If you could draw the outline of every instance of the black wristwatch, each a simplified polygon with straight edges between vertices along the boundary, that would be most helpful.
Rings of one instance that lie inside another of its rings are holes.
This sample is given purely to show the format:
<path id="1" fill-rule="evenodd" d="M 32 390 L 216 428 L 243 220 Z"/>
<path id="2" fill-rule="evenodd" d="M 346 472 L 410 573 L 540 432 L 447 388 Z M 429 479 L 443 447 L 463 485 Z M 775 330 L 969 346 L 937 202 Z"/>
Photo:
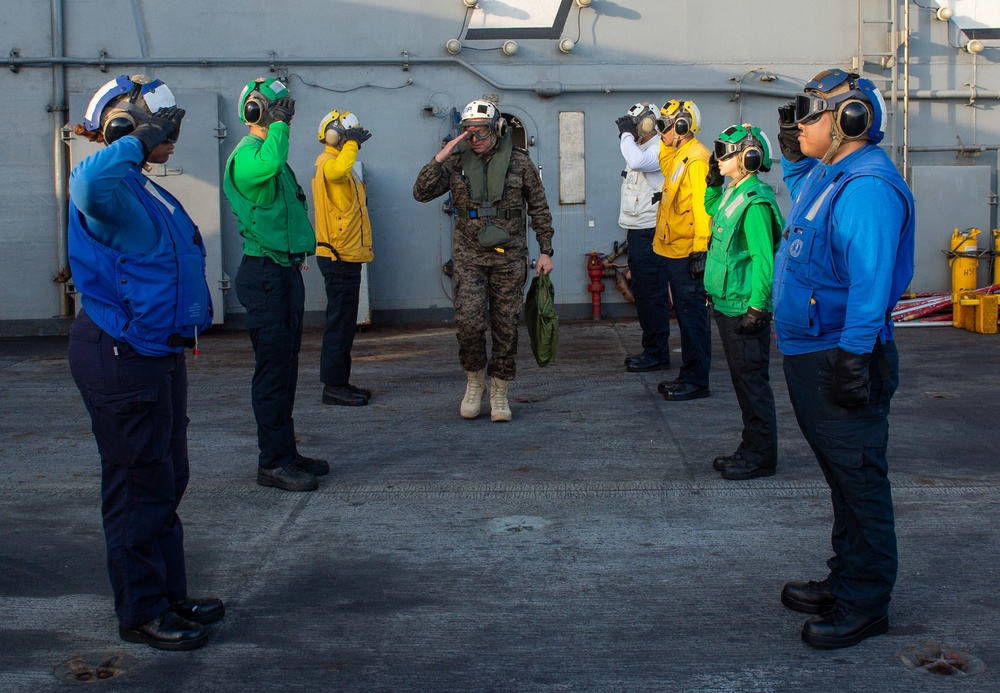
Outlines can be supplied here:
<path id="1" fill-rule="evenodd" d="M 540 250 L 541 254 L 545 254 L 549 256 L 551 258 L 554 254 L 554 249 L 552 248 L 547 249 L 549 250 Z"/>

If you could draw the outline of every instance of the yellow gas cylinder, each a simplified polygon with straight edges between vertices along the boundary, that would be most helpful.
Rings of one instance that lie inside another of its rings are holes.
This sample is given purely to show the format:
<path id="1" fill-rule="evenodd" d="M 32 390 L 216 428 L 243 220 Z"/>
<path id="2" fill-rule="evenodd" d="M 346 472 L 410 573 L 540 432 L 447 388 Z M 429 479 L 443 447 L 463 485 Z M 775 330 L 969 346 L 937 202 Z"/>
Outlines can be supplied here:
<path id="1" fill-rule="evenodd" d="M 979 251 L 977 238 L 980 233 L 979 229 L 972 228 L 962 232 L 956 228 L 951 239 L 950 251 L 948 255 L 951 268 L 952 284 L 952 300 L 958 302 L 961 292 L 977 288 L 977 272 Z"/>
<path id="2" fill-rule="evenodd" d="M 1000 284 L 1000 229 L 996 229 L 992 230 L 994 251 L 992 262 L 993 270 L 993 285 Z"/>
<path id="3" fill-rule="evenodd" d="M 970 306 L 962 306 L 962 292 L 977 289 L 978 247 L 978 241 L 979 229 L 972 228 L 963 232 L 956 228 L 951 239 L 950 250 L 946 253 L 951 267 L 953 312 L 953 326 L 960 329 L 965 328 L 967 322 L 971 325 L 974 320 L 974 309 Z"/>

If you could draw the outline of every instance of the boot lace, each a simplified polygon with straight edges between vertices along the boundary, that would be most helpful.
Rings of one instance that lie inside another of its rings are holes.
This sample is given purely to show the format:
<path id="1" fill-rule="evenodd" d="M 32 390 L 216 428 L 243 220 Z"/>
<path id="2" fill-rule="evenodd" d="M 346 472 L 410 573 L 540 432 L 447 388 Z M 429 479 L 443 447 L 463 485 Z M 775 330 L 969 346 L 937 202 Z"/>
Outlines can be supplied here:
<path id="1" fill-rule="evenodd" d="M 484 387 L 480 382 L 473 380 L 474 381 L 469 381 L 466 394 L 465 402 L 471 405 L 473 405 L 480 401 L 481 401 Z"/>

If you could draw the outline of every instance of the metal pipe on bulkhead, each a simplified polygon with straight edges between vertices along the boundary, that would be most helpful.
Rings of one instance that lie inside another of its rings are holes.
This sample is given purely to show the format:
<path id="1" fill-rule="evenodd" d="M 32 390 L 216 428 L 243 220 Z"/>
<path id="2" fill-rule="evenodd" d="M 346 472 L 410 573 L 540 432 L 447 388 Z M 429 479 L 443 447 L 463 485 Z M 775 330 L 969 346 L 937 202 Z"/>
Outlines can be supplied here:
<path id="1" fill-rule="evenodd" d="M 53 102 L 49 108 L 53 122 L 53 144 L 54 188 L 56 205 L 57 261 L 57 272 L 54 280 L 59 286 L 59 317 L 68 317 L 73 313 L 68 291 L 68 283 L 71 277 L 68 260 L 68 179 L 69 166 L 67 146 L 63 138 L 63 131 L 68 121 L 68 108 L 66 96 L 65 65 L 53 62 L 52 67 L 53 93 Z M 65 49 L 63 0 L 51 0 L 52 50 L 54 56 L 62 57 Z"/>
<path id="2" fill-rule="evenodd" d="M 702 85 L 668 85 L 647 83 L 632 85 L 591 84 L 567 85 L 560 82 L 536 82 L 532 84 L 502 84 L 469 63 L 455 58 L 416 58 L 408 55 L 392 58 L 279 58 L 272 53 L 270 58 L 252 57 L 212 58 L 115 58 L 105 55 L 93 58 L 51 57 L 37 58 L 8 55 L 7 62 L 9 69 L 15 69 L 59 65 L 77 67 L 97 67 L 146 65 L 152 67 L 225 67 L 248 66 L 269 68 L 303 66 L 401 66 L 424 65 L 459 66 L 498 90 L 506 92 L 531 92 L 544 97 L 550 97 L 568 93 L 606 93 L 665 91 L 682 91 L 690 93 L 729 93 L 733 86 L 721 87 Z M 933 100 L 970 99 L 970 90 L 914 90 L 908 92 L 910 99 Z M 797 84 L 792 90 L 775 87 L 742 86 L 741 93 L 786 98 L 800 92 L 801 86 Z M 989 99 L 1000 99 L 1000 90 L 985 90 L 977 89 L 974 96 Z"/>
<path id="3" fill-rule="evenodd" d="M 904 34 L 903 49 L 904 53 L 903 66 L 904 75 L 903 102 L 902 165 L 903 175 L 907 182 L 911 182 L 908 168 L 909 154 L 909 52 L 910 30 L 910 3 L 907 1 L 904 16 Z"/>

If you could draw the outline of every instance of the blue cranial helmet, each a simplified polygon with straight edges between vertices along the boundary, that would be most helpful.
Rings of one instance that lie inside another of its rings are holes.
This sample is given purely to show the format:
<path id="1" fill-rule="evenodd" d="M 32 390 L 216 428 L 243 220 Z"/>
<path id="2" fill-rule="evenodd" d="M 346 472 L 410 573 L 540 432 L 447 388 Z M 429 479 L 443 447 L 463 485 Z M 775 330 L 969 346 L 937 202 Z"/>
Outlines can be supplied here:
<path id="1" fill-rule="evenodd" d="M 866 137 L 877 145 L 884 137 L 886 107 L 881 93 L 870 80 L 862 78 L 856 73 L 850 73 L 840 69 L 832 69 L 821 72 L 806 84 L 803 93 L 796 96 L 795 112 L 796 122 L 807 124 L 813 122 L 823 113 L 829 111 L 833 113 L 834 128 L 843 140 L 858 140 Z"/>

